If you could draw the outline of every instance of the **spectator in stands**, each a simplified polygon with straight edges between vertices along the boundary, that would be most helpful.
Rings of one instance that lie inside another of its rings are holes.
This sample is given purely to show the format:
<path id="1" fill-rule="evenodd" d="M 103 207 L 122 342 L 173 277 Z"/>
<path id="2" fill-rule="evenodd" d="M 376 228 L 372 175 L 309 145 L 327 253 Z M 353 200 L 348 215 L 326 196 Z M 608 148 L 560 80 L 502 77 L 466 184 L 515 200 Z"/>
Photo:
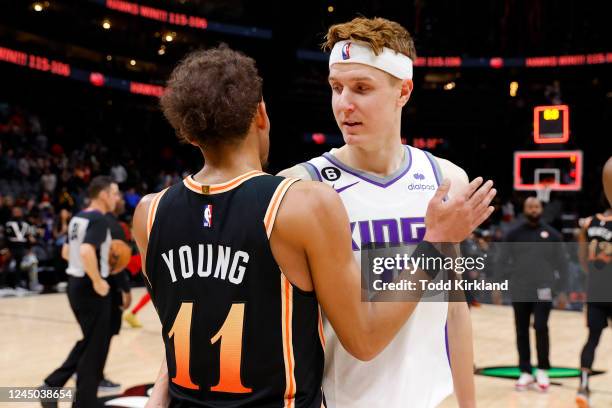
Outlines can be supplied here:
<path id="1" fill-rule="evenodd" d="M 12 202 L 13 200 L 11 196 L 4 196 L 0 195 L 0 227 L 3 227 L 6 221 L 10 218 L 11 214 Z"/>
<path id="2" fill-rule="evenodd" d="M 126 209 L 131 212 L 133 212 L 140 200 L 142 198 L 140 194 L 137 193 L 135 187 L 131 187 L 125 192 L 124 197 L 126 205 Z"/>
<path id="3" fill-rule="evenodd" d="M 116 183 L 121 184 L 125 183 L 127 181 L 128 175 L 127 171 L 126 171 L 125 167 L 118 162 L 115 162 L 110 171 L 111 175 L 111 176 Z"/>
<path id="4" fill-rule="evenodd" d="M 37 243 L 36 236 L 36 230 L 25 218 L 23 209 L 18 206 L 13 206 L 12 211 L 11 218 L 5 222 L 4 232 L 7 245 L 14 262 L 13 270 L 14 278 L 10 283 L 12 287 L 21 286 L 34 290 L 38 289 L 37 270 L 37 261 L 31 250 L 33 245 Z"/>
<path id="5" fill-rule="evenodd" d="M 51 169 L 47 166 L 44 171 L 44 173 L 41 177 L 41 185 L 44 191 L 50 193 L 54 193 L 55 190 L 57 185 L 57 177 L 55 173 L 51 172 Z"/>
<path id="6" fill-rule="evenodd" d="M 18 161 L 18 168 L 20 175 L 22 179 L 28 179 L 30 175 L 30 162 L 28 156 L 23 156 L 25 157 L 21 157 Z"/>
<path id="7" fill-rule="evenodd" d="M 48 281 L 48 286 L 44 290 L 51 291 L 57 290 L 54 286 L 61 281 L 66 280 L 66 275 L 65 271 L 67 264 L 65 260 L 61 257 L 61 252 L 63 244 L 67 243 L 68 227 L 72 214 L 68 209 L 62 208 L 57 216 L 55 217 L 53 229 L 53 238 L 51 251 L 52 257 L 53 276 L 50 277 Z"/>
<path id="8" fill-rule="evenodd" d="M 75 201 L 68 191 L 68 189 L 65 185 L 62 189 L 58 196 L 56 203 L 56 207 L 61 208 L 65 208 L 71 210 L 73 210 L 75 206 Z"/>

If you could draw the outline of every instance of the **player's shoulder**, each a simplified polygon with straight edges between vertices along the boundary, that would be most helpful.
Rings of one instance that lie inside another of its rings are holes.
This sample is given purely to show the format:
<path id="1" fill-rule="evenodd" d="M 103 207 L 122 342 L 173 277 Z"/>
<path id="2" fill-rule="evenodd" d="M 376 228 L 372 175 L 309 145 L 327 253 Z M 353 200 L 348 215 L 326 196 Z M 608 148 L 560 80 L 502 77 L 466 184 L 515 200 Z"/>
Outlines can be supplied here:
<path id="1" fill-rule="evenodd" d="M 333 188 L 323 183 L 312 181 L 301 181 L 293 184 L 287 192 L 283 201 L 282 209 L 285 214 L 289 216 L 296 216 L 302 218 L 314 218 L 322 219 L 328 213 L 336 211 L 338 207 L 343 205 L 340 198 Z"/>
<path id="2" fill-rule="evenodd" d="M 456 164 L 449 160 L 433 155 L 432 156 L 437 162 L 445 178 L 449 178 L 453 182 L 468 183 L 469 181 L 468 176 L 465 170 Z"/>
<path id="3" fill-rule="evenodd" d="M 328 200 L 332 200 L 339 199 L 338 195 L 333 188 L 324 183 L 307 180 L 301 180 L 300 182 L 294 183 L 289 191 L 289 196 L 297 200 L 305 200 L 303 201 L 310 204 L 317 203 L 323 203 Z"/>
<path id="4" fill-rule="evenodd" d="M 314 179 L 304 163 L 300 163 L 292 167 L 282 170 L 276 175 L 278 176 L 290 178 L 296 178 L 301 180 L 305 180 L 309 181 Z"/>
<path id="5" fill-rule="evenodd" d="M 160 192 L 153 193 L 147 194 L 141 198 L 136 207 L 134 213 L 134 226 L 140 223 L 145 223 L 148 216 L 149 210 L 152 204 L 160 193 Z"/>
<path id="6" fill-rule="evenodd" d="M 435 161 L 436 161 L 444 179 L 448 179 L 451 183 L 449 194 L 449 196 L 454 196 L 462 193 L 469 186 L 469 179 L 467 174 L 464 169 L 449 160 L 432 155 L 431 155 Z"/>
<path id="7" fill-rule="evenodd" d="M 137 205 L 136 210 L 138 210 L 138 208 L 148 208 L 152 202 L 158 194 L 159 193 L 151 193 L 144 196 L 143 196 Z"/>
<path id="8" fill-rule="evenodd" d="M 327 184 L 316 181 L 300 181 L 292 184 L 284 196 L 277 214 L 275 224 L 276 238 L 289 240 L 291 242 L 301 242 L 305 239 L 315 237 L 321 226 L 328 227 L 337 222 L 339 214 L 345 211 L 341 200 L 337 193 Z"/>

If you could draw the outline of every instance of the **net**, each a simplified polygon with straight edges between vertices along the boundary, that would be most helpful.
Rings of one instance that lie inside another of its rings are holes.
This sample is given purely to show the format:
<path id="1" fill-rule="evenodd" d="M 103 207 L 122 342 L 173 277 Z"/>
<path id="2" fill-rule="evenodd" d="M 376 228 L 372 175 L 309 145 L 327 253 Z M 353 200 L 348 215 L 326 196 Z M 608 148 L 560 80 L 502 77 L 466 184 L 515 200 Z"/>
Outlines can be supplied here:
<path id="1" fill-rule="evenodd" d="M 546 182 L 542 182 L 536 190 L 537 198 L 543 203 L 549 203 L 550 199 L 550 194 L 552 190 L 552 185 L 555 183 Z"/>

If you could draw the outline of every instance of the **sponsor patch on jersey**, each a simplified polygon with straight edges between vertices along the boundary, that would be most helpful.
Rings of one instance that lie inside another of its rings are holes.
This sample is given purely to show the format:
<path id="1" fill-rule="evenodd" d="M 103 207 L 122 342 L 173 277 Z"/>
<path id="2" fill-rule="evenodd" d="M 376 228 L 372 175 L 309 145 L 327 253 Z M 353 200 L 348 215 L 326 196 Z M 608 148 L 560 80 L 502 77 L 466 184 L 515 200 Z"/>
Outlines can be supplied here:
<path id="1" fill-rule="evenodd" d="M 437 189 L 436 185 L 432 184 L 416 183 L 412 183 L 407 186 L 409 191 L 424 191 L 429 190 L 433 191 Z"/>
<path id="2" fill-rule="evenodd" d="M 203 220 L 203 227 L 211 228 L 212 226 L 212 222 L 213 206 L 209 204 L 204 207 Z"/>
<path id="3" fill-rule="evenodd" d="M 425 176 L 421 173 L 414 173 L 413 176 L 416 180 L 421 180 L 421 181 L 425 179 Z"/>
<path id="4" fill-rule="evenodd" d="M 341 171 L 338 168 L 334 167 L 326 167 L 321 170 L 322 177 L 323 176 L 326 180 L 330 181 L 334 181 L 339 179 L 341 175 Z"/>

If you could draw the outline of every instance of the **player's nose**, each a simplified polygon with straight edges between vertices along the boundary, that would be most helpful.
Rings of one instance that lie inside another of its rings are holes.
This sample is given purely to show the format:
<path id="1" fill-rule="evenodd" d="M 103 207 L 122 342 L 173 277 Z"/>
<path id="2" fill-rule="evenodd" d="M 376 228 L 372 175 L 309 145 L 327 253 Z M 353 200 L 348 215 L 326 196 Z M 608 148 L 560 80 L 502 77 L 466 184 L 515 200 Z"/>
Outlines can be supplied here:
<path id="1" fill-rule="evenodd" d="M 355 110 L 355 105 L 350 91 L 349 91 L 346 86 L 338 97 L 338 108 L 342 111 L 347 112 L 351 112 Z"/>

